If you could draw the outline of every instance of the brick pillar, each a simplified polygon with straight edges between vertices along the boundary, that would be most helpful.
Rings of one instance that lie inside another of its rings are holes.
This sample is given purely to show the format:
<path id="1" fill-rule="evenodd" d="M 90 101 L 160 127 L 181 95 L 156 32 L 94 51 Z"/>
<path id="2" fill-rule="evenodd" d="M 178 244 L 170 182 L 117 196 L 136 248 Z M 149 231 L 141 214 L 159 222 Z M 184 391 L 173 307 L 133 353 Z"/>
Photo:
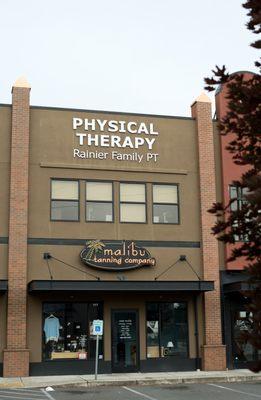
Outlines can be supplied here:
<path id="1" fill-rule="evenodd" d="M 10 188 L 9 229 L 8 270 L 8 300 L 7 323 L 7 347 L 4 351 L 4 377 L 29 376 L 29 350 L 27 349 L 26 332 L 26 309 L 27 287 L 27 241 L 28 219 L 28 177 L 29 145 L 29 113 L 30 87 L 25 79 L 21 78 L 15 82 L 12 91 L 12 121 L 11 144 Z"/>
<path id="2" fill-rule="evenodd" d="M 196 123 L 198 139 L 200 198 L 201 234 L 203 265 L 203 279 L 214 281 L 215 287 L 215 291 L 204 293 L 205 333 L 204 344 L 202 348 L 202 361 L 204 370 L 224 370 L 226 367 L 226 349 L 222 342 L 221 313 L 220 293 L 219 264 L 218 245 L 217 240 L 211 233 L 211 228 L 215 221 L 212 215 L 207 211 L 216 200 L 215 173 L 215 169 L 212 116 L 210 99 L 203 93 L 192 105 L 192 117 L 196 119 Z"/>

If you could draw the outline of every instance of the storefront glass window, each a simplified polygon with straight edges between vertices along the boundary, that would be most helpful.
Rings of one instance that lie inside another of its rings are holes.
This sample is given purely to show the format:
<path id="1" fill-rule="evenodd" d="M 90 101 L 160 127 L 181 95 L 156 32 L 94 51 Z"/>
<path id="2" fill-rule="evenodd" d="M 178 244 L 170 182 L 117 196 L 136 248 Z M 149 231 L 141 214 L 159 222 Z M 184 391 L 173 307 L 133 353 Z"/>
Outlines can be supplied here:
<path id="1" fill-rule="evenodd" d="M 79 181 L 59 180 L 51 180 L 51 220 L 70 221 L 79 221 Z"/>
<path id="2" fill-rule="evenodd" d="M 247 204 L 247 200 L 246 200 L 245 196 L 248 192 L 248 189 L 237 186 L 230 185 L 229 189 L 230 195 L 230 200 L 234 200 L 230 205 L 231 212 L 232 211 L 236 211 L 241 210 L 245 203 L 246 204 Z M 234 237 L 235 241 L 248 241 L 248 235 L 236 235 L 235 233 Z M 238 227 L 238 221 L 234 221 L 233 225 L 235 228 Z"/>
<path id="3" fill-rule="evenodd" d="M 93 359 L 95 356 L 95 338 L 93 335 L 92 327 L 94 319 L 103 319 L 103 311 L 101 303 L 44 303 L 43 308 L 43 360 L 55 360 L 72 359 L 76 360 Z M 103 354 L 103 338 L 100 337 L 99 345 L 100 347 L 99 352 L 101 358 Z"/>
<path id="4" fill-rule="evenodd" d="M 165 185 L 153 184 L 153 223 L 175 224 L 179 224 L 178 200 L 178 190 L 177 185 Z"/>
<path id="5" fill-rule="evenodd" d="M 91 181 L 86 183 L 86 221 L 107 222 L 113 222 L 113 195 L 112 190 L 113 186 L 111 182 L 101 182 Z"/>
<path id="6" fill-rule="evenodd" d="M 147 303 L 147 357 L 150 358 L 175 356 L 187 357 L 188 351 L 188 333 L 187 310 L 187 303 Z"/>
<path id="7" fill-rule="evenodd" d="M 159 357 L 159 304 L 157 303 L 148 303 L 147 306 L 147 357 L 150 358 L 155 358 Z"/>
<path id="8" fill-rule="evenodd" d="M 233 319 L 233 353 L 235 365 L 242 363 L 251 361 L 255 361 L 261 358 L 261 351 L 256 350 L 243 336 L 244 333 L 251 332 L 253 323 L 253 316 L 251 312 L 241 309 L 243 310 L 238 310 L 234 312 Z"/>

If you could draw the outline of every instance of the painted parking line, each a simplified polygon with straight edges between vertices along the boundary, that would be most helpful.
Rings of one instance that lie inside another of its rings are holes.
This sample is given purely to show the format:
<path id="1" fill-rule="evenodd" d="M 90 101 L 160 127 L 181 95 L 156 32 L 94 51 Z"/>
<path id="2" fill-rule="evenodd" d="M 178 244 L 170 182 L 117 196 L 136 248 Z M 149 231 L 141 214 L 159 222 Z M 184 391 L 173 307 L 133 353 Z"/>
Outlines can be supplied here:
<path id="1" fill-rule="evenodd" d="M 122 388 L 133 393 L 145 398 L 149 399 L 150 400 L 159 400 L 155 398 L 145 394 L 133 389 L 129 388 L 125 386 L 122 386 Z"/>
<path id="2" fill-rule="evenodd" d="M 43 397 L 43 395 L 39 390 L 37 391 L 31 392 L 30 390 L 16 389 L 0 389 L 0 395 L 3 394 L 10 394 L 22 396 L 27 396 L 29 395 L 36 398 L 39 397 Z"/>
<path id="3" fill-rule="evenodd" d="M 53 396 L 48 392 L 44 389 L 41 389 L 41 391 L 45 396 L 51 400 L 55 400 Z"/>
<path id="4" fill-rule="evenodd" d="M 5 389 L 7 390 L 0 389 L 0 400 L 3 399 L 3 400 L 9 398 L 10 400 L 14 399 L 27 400 L 45 400 L 46 398 L 46 394 L 39 390 L 23 389 Z"/>
<path id="5" fill-rule="evenodd" d="M 2 399 L 6 399 L 8 398 L 12 400 L 14 399 L 27 400 L 44 399 L 46 399 L 46 396 L 45 398 L 41 397 L 28 397 L 28 394 L 24 395 L 26 394 L 13 393 L 3 394 L 1 391 L 0 393 L 0 400 Z"/>
<path id="6" fill-rule="evenodd" d="M 215 384 L 209 384 L 207 385 L 215 387 L 230 391 L 235 392 L 241 394 L 243 394 L 257 398 L 260 398 L 261 400 L 261 395 L 259 395 L 247 392 L 241 391 L 234 389 L 233 389 L 219 385 Z"/>
<path id="7" fill-rule="evenodd" d="M 49 398 L 47 399 L 54 400 L 55 400 L 52 395 L 51 396 L 49 392 L 45 392 L 47 391 L 45 389 L 41 389 L 41 392 L 47 397 Z"/>
<path id="8" fill-rule="evenodd" d="M 0 392 L 4 390 L 6 390 L 14 392 L 24 392 L 22 393 L 28 392 L 33 394 L 34 395 L 38 394 L 38 395 L 42 396 L 43 395 L 38 393 L 40 393 L 40 389 L 35 389 L 23 388 L 15 389 L 11 388 L 9 389 L 5 388 L 7 389 L 0 389 Z"/>

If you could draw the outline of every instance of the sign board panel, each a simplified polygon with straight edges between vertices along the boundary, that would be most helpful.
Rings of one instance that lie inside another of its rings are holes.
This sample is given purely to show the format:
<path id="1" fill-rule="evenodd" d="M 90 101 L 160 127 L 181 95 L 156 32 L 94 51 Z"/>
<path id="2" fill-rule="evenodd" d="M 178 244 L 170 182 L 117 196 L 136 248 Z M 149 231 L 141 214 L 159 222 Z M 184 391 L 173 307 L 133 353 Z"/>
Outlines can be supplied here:
<path id="1" fill-rule="evenodd" d="M 93 320 L 93 334 L 96 335 L 101 335 L 99 336 L 103 335 L 103 320 Z"/>
<path id="2" fill-rule="evenodd" d="M 86 247 L 81 251 L 80 255 L 81 261 L 88 266 L 103 270 L 112 271 L 121 271 L 135 269 L 141 267 L 147 266 L 151 267 L 156 265 L 156 260 L 152 257 L 147 249 L 137 246 L 134 241 L 110 241 L 109 243 L 105 243 L 97 239 L 95 240 L 91 240 L 86 243 Z"/>

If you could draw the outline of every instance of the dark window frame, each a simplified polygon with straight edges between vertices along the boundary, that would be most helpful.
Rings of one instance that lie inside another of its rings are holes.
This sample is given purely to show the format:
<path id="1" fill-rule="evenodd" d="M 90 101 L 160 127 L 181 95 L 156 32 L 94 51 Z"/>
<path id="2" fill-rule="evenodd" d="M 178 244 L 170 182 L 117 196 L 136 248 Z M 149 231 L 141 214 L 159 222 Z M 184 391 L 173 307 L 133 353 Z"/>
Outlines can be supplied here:
<path id="1" fill-rule="evenodd" d="M 179 184 L 177 183 L 164 183 L 158 182 L 160 183 L 154 182 L 152 184 L 152 223 L 156 225 L 180 225 L 180 201 L 179 188 Z M 177 189 L 177 203 L 160 203 L 154 202 L 153 187 L 156 186 L 175 186 Z M 154 222 L 154 205 L 160 206 L 162 205 L 177 206 L 178 214 L 178 222 Z"/>
<path id="2" fill-rule="evenodd" d="M 70 362 L 74 361 L 81 362 L 87 362 L 92 361 L 95 359 L 93 358 L 88 358 L 88 355 L 86 360 L 77 359 L 73 360 L 69 358 L 59 359 L 50 360 L 52 359 L 44 359 L 44 321 L 45 323 L 44 314 L 44 305 L 47 304 L 61 304 L 65 305 L 65 311 L 66 309 L 66 305 L 75 303 L 80 304 L 86 304 L 87 306 L 87 317 L 89 314 L 89 304 L 93 304 L 97 303 L 101 305 L 102 314 L 103 320 L 103 327 L 102 346 L 101 344 L 102 348 L 103 360 L 104 358 L 104 345 L 105 341 L 104 336 L 105 336 L 104 321 L 105 323 L 104 314 L 104 301 L 96 300 L 98 301 L 42 301 L 42 322 L 41 345 L 41 362 L 47 363 L 52 362 L 50 363 L 63 362 Z M 87 355 L 90 354 L 90 348 L 89 350 L 90 340 L 90 335 L 89 330 L 88 328 L 87 337 Z M 98 342 L 101 343 L 101 341 Z"/>
<path id="3" fill-rule="evenodd" d="M 90 223 L 114 223 L 115 221 L 115 215 L 114 208 L 115 204 L 114 197 L 114 181 L 110 180 L 87 179 L 86 179 L 85 182 L 85 222 Z M 107 183 L 111 183 L 112 191 L 112 199 L 111 201 L 93 200 L 87 200 L 87 195 L 86 197 L 87 191 L 87 183 L 89 182 Z M 102 203 L 111 204 L 112 206 L 112 219 L 111 221 L 97 220 L 88 220 L 87 217 L 87 203 Z"/>
<path id="4" fill-rule="evenodd" d="M 59 222 L 79 222 L 80 220 L 80 181 L 79 179 L 61 178 L 51 178 L 50 183 L 50 221 Z M 54 181 L 61 181 L 78 182 L 78 200 L 64 199 L 58 199 L 52 198 L 52 182 Z M 56 219 L 52 218 L 52 203 L 53 201 L 60 202 L 64 201 L 68 201 L 74 203 L 78 203 L 78 212 L 77 219 Z"/>
<path id="5" fill-rule="evenodd" d="M 111 324 L 111 360 L 112 370 L 114 370 L 114 366 L 113 347 L 113 330 L 112 326 L 113 320 L 113 316 L 117 314 L 118 312 L 122 313 L 123 312 L 135 312 L 136 316 L 136 329 L 137 337 L 136 335 L 137 351 L 137 365 L 135 369 L 135 370 L 139 371 L 140 367 L 141 360 L 140 357 L 141 350 L 140 341 L 141 334 L 140 333 L 140 319 L 139 321 L 140 315 L 140 309 L 138 308 L 131 308 L 127 307 L 129 308 L 111 308 L 110 312 Z"/>
<path id="6" fill-rule="evenodd" d="M 162 305 L 165 304 L 182 303 L 186 305 L 186 310 L 187 332 L 186 339 L 187 347 L 187 351 L 186 358 L 189 358 L 190 350 L 190 343 L 189 339 L 190 335 L 189 316 L 189 302 L 186 300 L 176 300 L 176 299 L 172 301 L 149 301 L 145 302 L 146 311 L 145 328 L 146 355 L 146 359 L 158 359 L 158 358 L 162 359 L 167 358 L 162 356 L 161 355 L 161 324 L 162 326 L 161 309 Z M 148 304 L 152 304 L 153 303 L 158 305 L 159 322 L 158 343 L 159 357 L 148 357 L 148 350 L 147 352 L 148 346 L 147 328 L 148 314 Z M 172 357 L 179 357 L 181 356 L 175 355 L 171 356 Z"/>
<path id="7" fill-rule="evenodd" d="M 119 181 L 119 222 L 125 224 L 146 224 L 148 223 L 147 206 L 147 182 L 133 181 Z M 141 205 L 145 205 L 145 220 L 144 222 L 128 221 L 122 221 L 121 218 L 121 204 L 130 204 Z M 145 198 L 144 202 L 130 201 L 121 201 L 121 194 L 120 185 L 123 184 L 136 185 L 138 184 L 143 185 L 145 188 Z"/>
<path id="8" fill-rule="evenodd" d="M 242 209 L 242 206 L 248 202 L 246 201 L 248 200 L 244 199 L 243 188 L 239 186 L 230 184 L 232 185 L 229 185 L 229 196 L 230 202 L 233 198 L 233 203 L 230 204 L 230 210 L 231 212 L 235 212 Z M 234 238 L 235 242 L 248 242 L 248 239 L 242 235 L 236 235 L 235 233 Z M 237 197 L 232 197 L 232 189 L 236 189 Z M 232 204 L 236 205 L 236 209 L 234 210 L 231 208 Z M 235 220 L 235 225 L 233 226 L 236 226 L 237 222 Z"/>
<path id="9" fill-rule="evenodd" d="M 241 210 L 243 204 L 247 203 L 247 201 L 248 200 L 244 199 L 243 188 L 239 186 L 233 185 L 229 185 L 229 194 L 230 200 L 234 199 L 233 203 L 236 204 L 236 210 Z M 236 189 L 237 195 L 237 197 L 231 197 L 232 193 L 232 189 Z M 230 207 L 231 209 L 231 204 Z"/>

